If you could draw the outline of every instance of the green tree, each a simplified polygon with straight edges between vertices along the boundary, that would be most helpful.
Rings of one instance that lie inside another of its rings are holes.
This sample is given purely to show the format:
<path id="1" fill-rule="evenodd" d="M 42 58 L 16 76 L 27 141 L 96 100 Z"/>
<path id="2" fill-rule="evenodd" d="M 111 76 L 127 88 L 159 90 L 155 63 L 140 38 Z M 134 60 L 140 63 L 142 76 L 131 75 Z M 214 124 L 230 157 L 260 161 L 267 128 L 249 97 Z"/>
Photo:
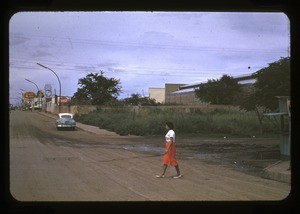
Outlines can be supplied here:
<path id="1" fill-rule="evenodd" d="M 231 105 L 236 104 L 238 96 L 241 91 L 241 88 L 238 83 L 234 78 L 227 75 L 223 75 L 219 80 L 211 79 L 213 80 L 208 80 L 208 82 L 203 84 L 197 89 L 195 91 L 196 96 L 201 100 L 205 102 L 208 102 L 212 104 L 220 104 Z"/>
<path id="2" fill-rule="evenodd" d="M 278 100 L 275 96 L 290 96 L 290 57 L 286 58 L 282 58 L 276 62 L 270 63 L 268 67 L 262 69 L 256 72 L 257 80 L 254 84 L 255 89 L 254 95 L 256 98 L 256 102 L 258 105 L 266 107 L 268 110 L 273 111 L 278 109 Z"/>
<path id="3" fill-rule="evenodd" d="M 256 77 L 256 81 L 251 89 L 241 97 L 239 105 L 241 109 L 248 111 L 254 111 L 258 118 L 261 129 L 261 133 L 263 132 L 262 127 L 262 122 L 265 117 L 265 113 L 273 111 L 277 111 L 278 107 L 278 100 L 275 96 L 290 96 L 290 57 L 285 57 L 287 58 L 282 58 L 276 62 L 270 63 L 268 67 L 261 69 L 252 75 Z"/>
<path id="4" fill-rule="evenodd" d="M 113 78 L 108 78 L 104 76 L 104 72 L 102 70 L 99 75 L 99 73 L 91 73 L 89 74 L 85 77 L 78 80 L 78 83 L 80 86 L 74 94 L 72 98 L 72 103 L 76 104 L 80 104 L 101 105 L 110 102 L 117 99 L 117 97 L 121 91 L 120 80 Z"/>
<path id="5" fill-rule="evenodd" d="M 123 102 L 128 105 L 141 105 L 145 106 L 148 105 L 146 106 L 153 105 L 157 105 L 155 101 L 155 99 L 151 99 L 147 97 L 143 97 L 139 94 L 138 93 L 134 94 L 135 93 L 131 94 L 131 97 L 127 98 L 124 99 Z"/>

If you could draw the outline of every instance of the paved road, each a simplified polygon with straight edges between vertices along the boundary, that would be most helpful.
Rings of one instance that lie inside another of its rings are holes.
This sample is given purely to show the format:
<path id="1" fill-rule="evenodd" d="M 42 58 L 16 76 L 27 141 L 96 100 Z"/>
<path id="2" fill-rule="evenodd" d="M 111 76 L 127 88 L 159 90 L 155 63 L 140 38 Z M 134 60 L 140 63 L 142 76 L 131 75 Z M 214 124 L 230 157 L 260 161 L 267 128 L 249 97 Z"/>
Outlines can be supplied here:
<path id="1" fill-rule="evenodd" d="M 218 201 L 281 200 L 288 196 L 290 189 L 290 184 L 265 179 L 233 170 L 225 166 L 209 164 L 200 160 L 192 159 L 179 160 L 182 173 L 185 176 L 181 179 L 173 179 L 175 168 L 168 168 L 167 177 L 159 180 L 154 176 L 161 171 L 162 157 L 154 154 L 140 152 L 127 149 L 131 145 L 137 145 L 143 143 L 144 139 L 140 137 L 131 137 L 112 135 L 105 135 L 101 136 L 86 132 L 79 129 L 72 131 L 57 131 L 54 124 L 54 119 L 35 112 L 14 111 L 10 112 L 10 190 L 13 197 L 21 201 L 211 201 Z"/>

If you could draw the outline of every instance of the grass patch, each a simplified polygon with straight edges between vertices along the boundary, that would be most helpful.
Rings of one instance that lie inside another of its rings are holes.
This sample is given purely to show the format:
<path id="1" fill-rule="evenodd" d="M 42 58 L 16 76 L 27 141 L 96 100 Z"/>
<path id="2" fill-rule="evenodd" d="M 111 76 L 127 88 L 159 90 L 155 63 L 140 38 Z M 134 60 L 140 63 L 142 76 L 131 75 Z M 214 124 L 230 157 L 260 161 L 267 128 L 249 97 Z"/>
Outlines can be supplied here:
<path id="1" fill-rule="evenodd" d="M 216 110 L 209 112 L 180 112 L 173 110 L 152 109 L 147 111 L 131 110 L 124 108 L 114 108 L 110 109 L 100 109 L 81 116 L 76 116 L 76 121 L 86 124 L 97 126 L 100 128 L 115 132 L 121 135 L 138 135 L 143 136 L 160 135 L 165 132 L 165 121 L 172 121 L 175 127 L 174 130 L 182 135 L 206 135 L 244 137 L 261 136 L 259 124 L 255 114 L 251 112 L 246 112 L 234 110 Z M 278 134 L 278 127 L 266 120 L 263 124 L 264 135 L 274 135 Z"/>

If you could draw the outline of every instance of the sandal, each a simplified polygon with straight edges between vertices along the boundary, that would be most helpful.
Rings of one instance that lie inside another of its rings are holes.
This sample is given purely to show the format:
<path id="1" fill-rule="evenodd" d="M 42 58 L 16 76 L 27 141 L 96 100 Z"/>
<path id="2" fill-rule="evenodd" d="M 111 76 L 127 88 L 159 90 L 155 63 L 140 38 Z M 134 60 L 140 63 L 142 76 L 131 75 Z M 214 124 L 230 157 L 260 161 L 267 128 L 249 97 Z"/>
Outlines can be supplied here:
<path id="1" fill-rule="evenodd" d="M 177 179 L 182 177 L 182 175 L 178 175 L 173 177 L 175 179 Z"/>

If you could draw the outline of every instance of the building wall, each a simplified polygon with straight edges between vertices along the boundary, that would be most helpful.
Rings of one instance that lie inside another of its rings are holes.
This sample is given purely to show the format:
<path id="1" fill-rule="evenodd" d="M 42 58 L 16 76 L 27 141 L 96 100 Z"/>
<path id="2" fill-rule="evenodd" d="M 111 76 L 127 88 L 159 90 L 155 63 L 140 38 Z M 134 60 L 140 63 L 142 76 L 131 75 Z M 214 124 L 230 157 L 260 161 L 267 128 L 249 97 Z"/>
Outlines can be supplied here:
<path id="1" fill-rule="evenodd" d="M 80 116 L 80 115 L 89 113 L 89 112 L 97 110 L 97 107 L 99 106 L 89 105 L 73 105 L 75 106 L 70 106 L 70 112 L 74 114 L 74 115 L 76 114 Z"/>
<path id="2" fill-rule="evenodd" d="M 46 112 L 50 112 L 54 114 L 58 114 L 58 107 L 55 103 L 51 102 L 47 102 L 46 105 L 46 109 L 45 110 Z"/>
<path id="3" fill-rule="evenodd" d="M 180 86 L 187 85 L 185 84 L 174 84 L 166 83 L 165 86 L 165 97 L 171 93 L 175 91 L 178 91 Z"/>
<path id="4" fill-rule="evenodd" d="M 172 84 L 166 83 L 165 86 L 165 103 L 172 103 L 172 100 L 173 96 L 170 96 L 172 92 L 178 91 L 180 86 L 187 85 L 185 84 Z"/>
<path id="5" fill-rule="evenodd" d="M 203 104 L 196 96 L 194 92 L 188 92 L 186 93 L 178 93 L 174 94 L 172 93 L 167 95 L 166 100 L 167 103 L 174 103 L 179 104 L 192 105 Z"/>
<path id="6" fill-rule="evenodd" d="M 161 103 L 165 103 L 165 88 L 149 88 L 149 98 L 151 99 L 155 99 L 157 103 L 158 102 Z"/>

